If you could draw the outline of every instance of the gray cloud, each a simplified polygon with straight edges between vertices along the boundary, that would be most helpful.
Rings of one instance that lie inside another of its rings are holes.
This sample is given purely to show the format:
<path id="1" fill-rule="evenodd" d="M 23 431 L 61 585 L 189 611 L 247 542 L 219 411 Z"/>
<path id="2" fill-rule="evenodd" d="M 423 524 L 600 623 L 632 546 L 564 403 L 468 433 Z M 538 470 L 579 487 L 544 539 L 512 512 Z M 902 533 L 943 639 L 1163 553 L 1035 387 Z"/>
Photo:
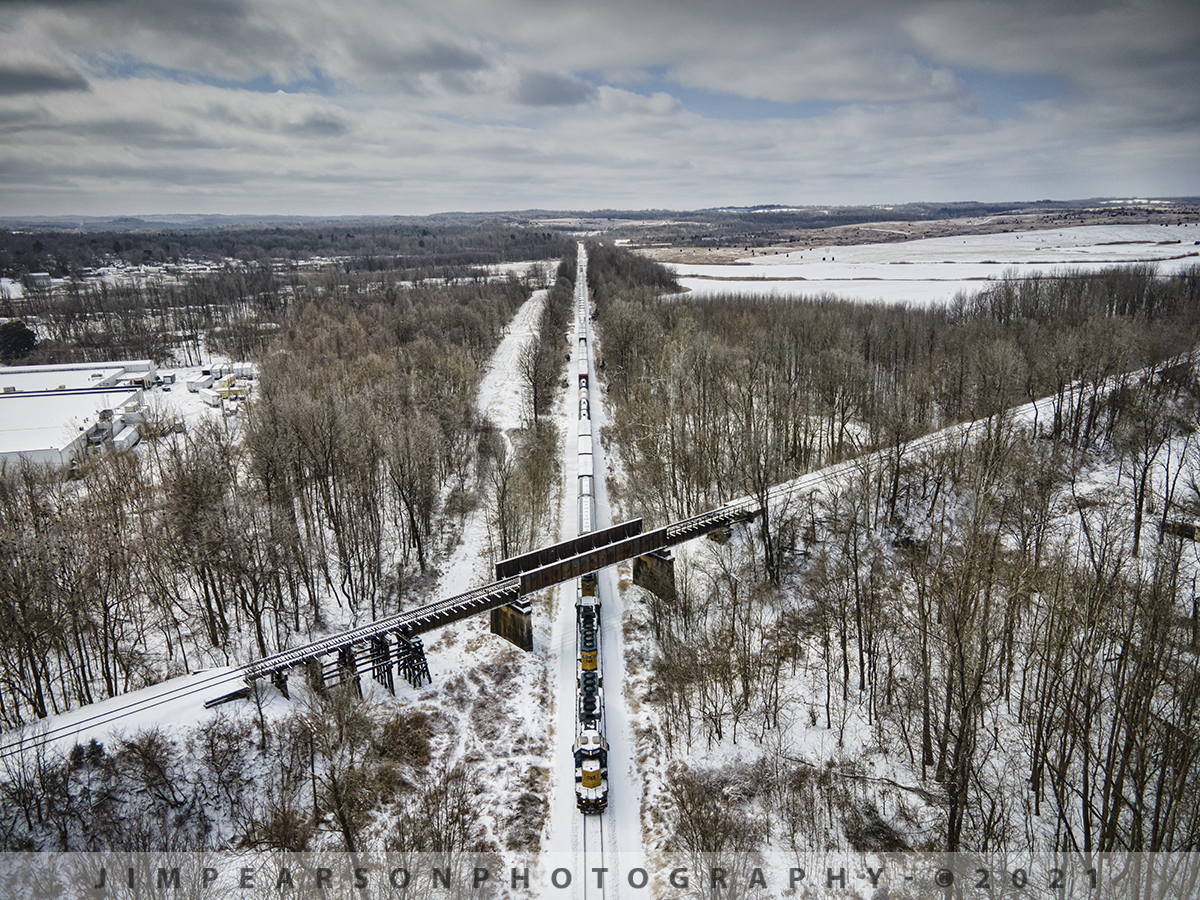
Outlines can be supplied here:
<path id="1" fill-rule="evenodd" d="M 597 97 L 596 87 L 577 78 L 544 72 L 524 72 L 515 90 L 515 98 L 518 103 L 531 106 L 569 106 L 587 102 Z"/>
<path id="2" fill-rule="evenodd" d="M 17 68 L 9 66 L 0 66 L 0 96 L 7 96 L 23 94 L 37 94 L 68 91 L 87 91 L 89 87 L 88 81 L 76 72 L 57 72 L 32 68 Z"/>
<path id="3" fill-rule="evenodd" d="M 312 116 L 300 122 L 287 124 L 284 128 L 286 133 L 298 137 L 312 139 L 321 139 L 345 136 L 350 130 L 345 123 L 330 117 Z"/>
<path id="4" fill-rule="evenodd" d="M 20 4 L 27 10 L 20 20 L 32 37 L 41 37 L 55 54 L 71 53 L 86 64 L 105 66 L 139 64 L 186 71 L 235 81 L 267 75 L 283 82 L 308 72 L 312 63 L 304 44 L 271 7 L 275 0 L 190 0 L 178 3 L 165 3 L 155 0 L 78 0 L 40 4 Z"/>
<path id="5" fill-rule="evenodd" d="M 423 76 L 453 77 L 477 73 L 488 68 L 488 62 L 480 53 L 449 41 L 435 39 L 420 43 L 399 43 L 364 35 L 364 40 L 353 47 L 351 53 L 355 67 L 373 79 L 416 86 Z"/>

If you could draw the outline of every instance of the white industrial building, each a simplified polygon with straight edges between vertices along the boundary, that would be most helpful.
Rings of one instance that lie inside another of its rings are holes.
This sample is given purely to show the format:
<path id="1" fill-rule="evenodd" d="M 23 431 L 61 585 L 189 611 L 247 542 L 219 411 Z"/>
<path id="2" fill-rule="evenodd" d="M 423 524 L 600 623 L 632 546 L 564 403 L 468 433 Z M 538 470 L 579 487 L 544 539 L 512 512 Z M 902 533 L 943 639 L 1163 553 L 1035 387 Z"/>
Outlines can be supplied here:
<path id="1" fill-rule="evenodd" d="M 142 421 L 143 391 L 156 382 L 157 372 L 152 360 L 54 366 L 0 367 L 0 464 L 20 459 L 66 466 L 90 446 L 130 447 L 137 442 Z"/>

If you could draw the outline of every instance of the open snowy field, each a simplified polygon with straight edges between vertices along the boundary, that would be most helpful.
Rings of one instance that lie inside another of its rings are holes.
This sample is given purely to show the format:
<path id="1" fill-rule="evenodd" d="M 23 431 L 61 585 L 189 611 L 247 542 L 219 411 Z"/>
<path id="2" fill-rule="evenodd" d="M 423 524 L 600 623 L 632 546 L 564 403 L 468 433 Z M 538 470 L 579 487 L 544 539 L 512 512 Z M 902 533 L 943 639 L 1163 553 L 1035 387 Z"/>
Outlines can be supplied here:
<path id="1" fill-rule="evenodd" d="M 793 296 L 835 295 L 843 298 L 929 305 L 949 301 L 959 292 L 973 293 L 1007 273 L 1023 275 L 1066 269 L 1093 270 L 1116 265 L 1152 263 L 1160 274 L 1169 274 L 1200 263 L 1200 228 L 1195 225 L 1114 225 L 934 238 L 897 243 L 805 247 L 779 254 L 744 257 L 735 265 L 671 265 L 683 286 L 697 295 L 737 292 Z"/>

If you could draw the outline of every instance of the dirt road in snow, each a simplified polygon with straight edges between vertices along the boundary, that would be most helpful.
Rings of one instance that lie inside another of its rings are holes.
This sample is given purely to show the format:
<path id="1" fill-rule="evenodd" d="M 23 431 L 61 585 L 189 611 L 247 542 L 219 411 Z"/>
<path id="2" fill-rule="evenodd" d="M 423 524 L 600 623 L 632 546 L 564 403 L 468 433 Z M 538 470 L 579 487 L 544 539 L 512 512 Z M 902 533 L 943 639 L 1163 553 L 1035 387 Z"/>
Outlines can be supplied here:
<path id="1" fill-rule="evenodd" d="M 533 293 L 514 316 L 506 335 L 492 357 L 489 369 L 482 379 L 475 406 L 505 437 L 512 430 L 520 427 L 523 411 L 524 387 L 519 376 L 519 358 L 528 341 L 536 335 L 548 291 L 540 290 Z M 452 596 L 490 582 L 494 577 L 489 558 L 486 506 L 482 504 L 467 515 L 460 544 L 443 567 L 444 574 L 438 588 L 438 596 Z"/>

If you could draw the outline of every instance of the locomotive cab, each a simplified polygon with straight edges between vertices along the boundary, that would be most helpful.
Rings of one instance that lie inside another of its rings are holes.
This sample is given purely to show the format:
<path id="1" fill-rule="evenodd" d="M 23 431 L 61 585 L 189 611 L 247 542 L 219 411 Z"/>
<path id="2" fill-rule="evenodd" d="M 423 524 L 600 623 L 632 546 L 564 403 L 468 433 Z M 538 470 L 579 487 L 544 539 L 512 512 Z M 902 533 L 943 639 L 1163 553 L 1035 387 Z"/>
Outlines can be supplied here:
<path id="1" fill-rule="evenodd" d="M 580 730 L 574 747 L 577 806 L 585 814 L 597 814 L 603 812 L 607 805 L 608 793 L 607 770 L 607 743 L 595 726 L 586 726 Z"/>
<path id="2" fill-rule="evenodd" d="M 597 728 L 593 725 L 583 727 L 578 734 L 574 749 L 575 764 L 577 768 L 581 767 L 585 759 L 594 759 L 598 760 L 602 768 L 606 769 L 608 748 L 607 742 L 600 734 Z"/>

